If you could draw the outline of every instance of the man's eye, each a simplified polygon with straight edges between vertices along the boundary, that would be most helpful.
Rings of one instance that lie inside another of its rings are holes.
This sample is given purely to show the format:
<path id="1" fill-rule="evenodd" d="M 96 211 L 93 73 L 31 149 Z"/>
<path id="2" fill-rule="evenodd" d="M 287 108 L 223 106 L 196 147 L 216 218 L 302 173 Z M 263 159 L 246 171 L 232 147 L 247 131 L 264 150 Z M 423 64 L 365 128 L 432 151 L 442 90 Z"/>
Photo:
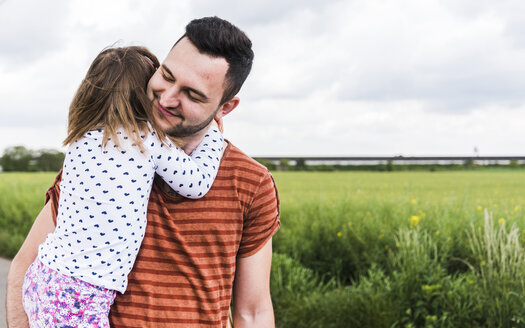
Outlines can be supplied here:
<path id="1" fill-rule="evenodd" d="M 190 100 L 194 101 L 198 102 L 196 101 L 200 101 L 200 99 L 194 94 L 190 91 L 185 92 L 187 93 L 188 98 L 190 98 Z"/>
<path id="2" fill-rule="evenodd" d="M 173 82 L 175 80 L 164 73 L 162 73 L 162 75 L 163 79 L 169 82 Z"/>

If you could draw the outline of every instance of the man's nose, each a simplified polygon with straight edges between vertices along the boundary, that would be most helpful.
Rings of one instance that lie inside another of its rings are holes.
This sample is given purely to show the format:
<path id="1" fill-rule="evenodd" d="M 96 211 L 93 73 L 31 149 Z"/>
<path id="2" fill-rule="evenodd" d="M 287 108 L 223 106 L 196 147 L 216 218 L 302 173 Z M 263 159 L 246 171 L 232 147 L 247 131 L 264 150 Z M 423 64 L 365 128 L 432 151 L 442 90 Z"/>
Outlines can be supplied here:
<path id="1" fill-rule="evenodd" d="M 178 107 L 180 103 L 180 89 L 175 86 L 171 86 L 170 88 L 165 89 L 165 91 L 161 94 L 159 102 L 162 107 L 167 108 L 174 107 Z"/>

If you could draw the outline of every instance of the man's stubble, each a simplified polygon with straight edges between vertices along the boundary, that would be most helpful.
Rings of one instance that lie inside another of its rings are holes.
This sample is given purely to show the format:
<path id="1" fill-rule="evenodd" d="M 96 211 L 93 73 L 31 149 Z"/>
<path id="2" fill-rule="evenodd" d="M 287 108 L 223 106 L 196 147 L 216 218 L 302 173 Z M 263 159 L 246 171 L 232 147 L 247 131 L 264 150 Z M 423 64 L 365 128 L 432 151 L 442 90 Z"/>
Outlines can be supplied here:
<path id="1" fill-rule="evenodd" d="M 207 127 L 214 119 L 216 115 L 220 108 L 219 106 L 208 118 L 199 123 L 191 125 L 184 125 L 184 120 L 178 124 L 173 126 L 166 130 L 166 134 L 173 137 L 181 138 L 191 136 L 197 133 Z"/>

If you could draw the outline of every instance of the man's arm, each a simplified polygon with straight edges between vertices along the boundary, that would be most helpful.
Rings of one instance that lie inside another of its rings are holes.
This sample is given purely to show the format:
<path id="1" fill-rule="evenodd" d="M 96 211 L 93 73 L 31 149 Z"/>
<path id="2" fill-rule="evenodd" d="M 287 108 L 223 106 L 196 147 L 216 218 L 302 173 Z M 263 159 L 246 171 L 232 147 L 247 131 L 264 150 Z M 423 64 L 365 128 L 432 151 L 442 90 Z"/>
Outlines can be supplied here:
<path id="1" fill-rule="evenodd" d="M 22 288 L 26 270 L 35 259 L 38 252 L 38 246 L 45 241 L 47 235 L 55 229 L 52 213 L 51 200 L 44 207 L 35 220 L 29 233 L 19 251 L 12 261 L 8 275 L 7 286 L 6 304 L 8 328 L 25 328 L 29 327 L 27 317 L 22 305 Z"/>
<path id="2" fill-rule="evenodd" d="M 248 257 L 237 259 L 236 273 L 233 290 L 233 324 L 235 328 L 254 327 L 265 327 L 263 328 L 275 327 L 273 308 L 270 293 L 270 275 L 272 256 L 272 240 L 270 239 L 257 253 Z"/>

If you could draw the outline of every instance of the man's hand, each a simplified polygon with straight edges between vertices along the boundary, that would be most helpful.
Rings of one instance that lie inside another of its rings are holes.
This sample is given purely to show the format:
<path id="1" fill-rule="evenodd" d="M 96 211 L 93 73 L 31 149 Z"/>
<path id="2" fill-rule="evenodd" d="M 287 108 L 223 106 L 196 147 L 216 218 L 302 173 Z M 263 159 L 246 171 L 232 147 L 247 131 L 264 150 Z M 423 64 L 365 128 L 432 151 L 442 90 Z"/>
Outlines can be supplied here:
<path id="1" fill-rule="evenodd" d="M 28 320 L 22 304 L 22 289 L 25 273 L 30 265 L 35 259 L 38 253 L 38 248 L 41 243 L 45 241 L 47 235 L 55 229 L 51 208 L 51 202 L 48 202 L 37 217 L 31 229 L 19 251 L 13 260 L 8 274 L 6 304 L 8 328 L 25 328 L 29 327 Z"/>

